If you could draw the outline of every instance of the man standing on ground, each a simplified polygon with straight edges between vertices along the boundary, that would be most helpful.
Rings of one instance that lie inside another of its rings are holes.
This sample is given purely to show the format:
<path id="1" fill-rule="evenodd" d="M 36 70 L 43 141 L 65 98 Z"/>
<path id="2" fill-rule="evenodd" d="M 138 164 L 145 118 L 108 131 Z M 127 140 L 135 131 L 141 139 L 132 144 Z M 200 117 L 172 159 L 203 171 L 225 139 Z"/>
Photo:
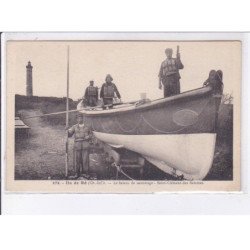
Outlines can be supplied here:
<path id="1" fill-rule="evenodd" d="M 83 117 L 82 114 L 78 114 L 77 119 L 77 124 L 68 129 L 68 133 L 69 137 L 73 136 L 73 134 L 75 138 L 74 145 L 74 154 L 76 165 L 76 171 L 77 177 L 80 177 L 82 173 L 88 176 L 89 166 L 89 154 L 90 142 L 89 142 L 91 138 L 92 132 L 90 128 L 84 125 L 83 121 Z"/>
<path id="2" fill-rule="evenodd" d="M 167 48 L 165 51 L 167 58 L 162 62 L 160 70 L 158 77 L 159 77 L 159 89 L 162 89 L 162 83 L 164 87 L 164 97 L 167 97 L 181 93 L 180 92 L 180 78 L 179 69 L 183 69 L 185 67 L 182 63 L 180 58 L 180 54 L 177 46 L 177 58 L 172 58 L 173 51 L 171 48 Z"/>
<path id="3" fill-rule="evenodd" d="M 106 105 L 110 105 L 112 108 L 113 103 L 113 99 L 115 96 L 116 93 L 117 98 L 121 98 L 120 94 L 116 86 L 112 81 L 113 81 L 113 79 L 109 73 L 106 77 L 105 82 L 106 83 L 103 83 L 100 93 L 100 98 L 104 99 L 103 100 L 103 104 Z"/>

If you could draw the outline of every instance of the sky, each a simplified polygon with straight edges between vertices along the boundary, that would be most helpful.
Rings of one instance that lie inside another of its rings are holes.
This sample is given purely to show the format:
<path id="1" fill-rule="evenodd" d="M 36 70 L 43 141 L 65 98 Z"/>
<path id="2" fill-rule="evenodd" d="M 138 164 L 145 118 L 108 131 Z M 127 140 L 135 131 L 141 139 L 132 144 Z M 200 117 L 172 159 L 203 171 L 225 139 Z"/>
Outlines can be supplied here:
<path id="1" fill-rule="evenodd" d="M 88 85 L 90 80 L 94 80 L 96 86 L 100 87 L 105 80 L 106 74 L 111 74 L 119 90 L 123 101 L 139 100 L 141 93 L 146 93 L 148 98 L 155 99 L 163 97 L 163 90 L 158 90 L 158 74 L 161 63 L 165 58 L 165 48 L 173 48 L 175 58 L 177 44 L 180 46 L 181 59 L 184 65 L 184 69 L 180 70 L 181 78 L 181 92 L 201 87 L 204 81 L 206 80 L 211 69 L 221 69 L 224 74 L 224 92 L 231 94 L 239 88 L 241 80 L 241 43 L 237 41 L 177 41 L 175 42 L 163 41 L 58 41 L 7 41 L 7 86 L 14 86 L 13 92 L 24 95 L 26 92 L 26 65 L 29 60 L 33 67 L 33 95 L 42 96 L 51 96 L 62 97 L 66 96 L 67 62 L 67 46 L 70 46 L 70 87 L 69 94 L 70 98 L 76 100 L 82 97 L 85 89 Z"/>

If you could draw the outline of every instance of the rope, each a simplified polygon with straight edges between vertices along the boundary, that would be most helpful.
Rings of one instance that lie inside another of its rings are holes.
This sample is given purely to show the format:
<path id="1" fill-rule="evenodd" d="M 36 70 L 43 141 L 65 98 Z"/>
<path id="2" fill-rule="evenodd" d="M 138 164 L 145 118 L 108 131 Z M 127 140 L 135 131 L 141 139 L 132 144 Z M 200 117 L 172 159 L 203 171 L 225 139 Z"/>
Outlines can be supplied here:
<path id="1" fill-rule="evenodd" d="M 121 169 L 119 171 L 125 176 L 129 179 L 131 180 L 135 180 L 132 178 L 128 175 Z"/>
<path id="2" fill-rule="evenodd" d="M 123 171 L 119 165 L 118 166 L 115 162 L 113 163 L 117 170 L 117 171 L 121 173 L 129 179 L 131 180 L 135 180 L 132 178 Z"/>
<path id="3" fill-rule="evenodd" d="M 45 114 L 32 116 L 24 117 L 23 118 L 23 119 L 27 120 L 25 119 L 30 119 L 35 118 L 49 116 L 62 114 L 66 114 L 68 112 L 66 111 L 59 111 L 61 112 L 57 112 Z M 77 110 L 78 109 L 73 110 L 69 110 L 68 113 L 72 113 L 81 111 L 88 110 L 87 108 L 83 108 L 85 109 L 81 109 Z"/>

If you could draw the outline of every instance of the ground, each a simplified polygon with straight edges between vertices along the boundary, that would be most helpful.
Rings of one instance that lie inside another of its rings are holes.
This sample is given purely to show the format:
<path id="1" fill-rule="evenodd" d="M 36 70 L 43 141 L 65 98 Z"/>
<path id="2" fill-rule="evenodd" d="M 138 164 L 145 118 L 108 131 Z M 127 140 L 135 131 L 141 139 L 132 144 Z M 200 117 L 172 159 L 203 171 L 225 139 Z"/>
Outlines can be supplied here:
<path id="1" fill-rule="evenodd" d="M 51 125 L 42 118 L 32 118 L 32 119 L 23 120 L 27 125 L 31 127 L 29 137 L 24 136 L 16 138 L 15 157 L 15 179 L 61 179 L 65 178 L 65 159 L 66 137 L 65 125 Z M 102 178 L 104 174 L 98 166 L 102 161 L 99 154 L 92 153 L 90 157 L 90 172 L 97 174 Z M 69 138 L 69 176 L 74 176 L 73 165 L 73 139 Z M 42 114 L 40 110 L 19 110 L 19 114 L 23 117 L 33 116 Z"/>
<path id="2" fill-rule="evenodd" d="M 29 138 L 21 137 L 23 138 L 16 138 L 16 153 L 15 157 L 16 173 L 16 179 L 22 178 L 22 176 L 26 176 L 27 179 L 47 179 L 53 177 L 63 178 L 66 170 L 62 167 L 65 166 L 65 149 L 66 133 L 64 127 L 59 125 L 53 126 L 45 125 L 41 118 L 35 118 L 24 121 L 27 125 L 31 127 L 30 132 Z M 27 116 L 31 116 L 41 114 L 41 111 L 37 110 L 19 110 L 23 117 Z M 69 148 L 70 148 L 69 153 L 71 154 L 72 143 L 70 139 Z M 68 158 L 72 159 L 72 154 Z M 71 161 L 69 165 L 72 165 Z"/>

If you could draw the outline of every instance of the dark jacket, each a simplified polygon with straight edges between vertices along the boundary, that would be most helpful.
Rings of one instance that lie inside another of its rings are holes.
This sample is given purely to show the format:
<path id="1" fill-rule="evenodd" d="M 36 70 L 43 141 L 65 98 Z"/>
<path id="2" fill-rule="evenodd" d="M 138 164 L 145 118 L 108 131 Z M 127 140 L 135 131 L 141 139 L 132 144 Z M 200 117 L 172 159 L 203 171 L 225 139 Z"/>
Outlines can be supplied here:
<path id="1" fill-rule="evenodd" d="M 159 74 L 158 76 L 162 79 L 169 76 L 173 74 L 177 74 L 180 79 L 179 70 L 184 68 L 184 66 L 181 61 L 180 58 L 172 58 L 170 59 L 165 59 L 162 63 L 160 69 Z"/>
<path id="2" fill-rule="evenodd" d="M 70 137 L 74 135 L 75 139 L 75 142 L 80 141 L 87 141 L 91 139 L 91 136 L 92 132 L 90 128 L 86 126 L 79 126 L 79 124 L 75 124 L 77 125 L 73 125 L 68 131 L 68 134 Z"/>
<path id="3" fill-rule="evenodd" d="M 89 97 L 96 97 L 98 100 L 98 88 L 94 86 L 88 86 L 85 91 L 85 94 L 84 96 L 87 100 L 88 98 Z"/>
<path id="4" fill-rule="evenodd" d="M 100 94 L 100 98 L 114 98 L 115 94 L 114 96 L 115 93 L 118 98 L 121 98 L 121 96 L 115 84 L 113 83 L 104 83 L 101 88 Z"/>

